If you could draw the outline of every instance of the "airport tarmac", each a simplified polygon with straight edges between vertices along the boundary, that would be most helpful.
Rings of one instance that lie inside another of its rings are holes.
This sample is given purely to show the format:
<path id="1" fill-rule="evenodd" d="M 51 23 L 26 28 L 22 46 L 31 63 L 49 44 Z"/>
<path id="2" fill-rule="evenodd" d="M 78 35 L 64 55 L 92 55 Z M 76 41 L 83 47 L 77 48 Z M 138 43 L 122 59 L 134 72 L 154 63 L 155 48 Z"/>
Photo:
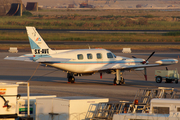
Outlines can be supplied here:
<path id="1" fill-rule="evenodd" d="M 139 88 L 146 88 L 169 87 L 173 87 L 176 89 L 180 90 L 180 84 L 170 83 L 165 83 L 165 79 L 162 83 L 156 83 L 154 74 L 156 70 L 162 69 L 161 70 L 165 69 L 165 66 L 157 67 L 147 68 L 147 73 L 148 81 L 146 81 L 143 75 L 143 71 L 133 71 L 129 72 L 127 71 L 123 74 L 126 84 L 122 85 L 113 85 L 114 75 L 108 74 L 103 74 L 103 78 L 101 80 L 99 73 L 97 73 L 91 76 L 75 77 L 76 81 L 74 84 L 67 83 L 67 75 L 63 72 L 54 68 L 39 66 L 36 72 L 30 81 L 30 93 L 38 93 L 56 95 L 59 97 L 66 96 L 92 96 L 110 98 L 111 101 L 129 100 L 132 101 L 136 93 Z M 4 60 L 5 56 L 19 56 L 23 54 L 28 54 L 26 53 L 16 53 L 0 52 L 0 82 L 4 81 L 9 82 L 28 81 L 31 76 L 35 71 L 39 63 Z M 174 53 L 168 52 L 170 53 L 156 53 L 149 59 L 149 63 L 153 63 L 157 60 L 168 58 L 174 58 L 178 59 L 179 53 Z M 127 57 L 135 56 L 138 58 L 142 58 L 147 59 L 151 53 L 138 53 L 124 54 L 120 52 L 114 54 Z M 168 69 L 175 69 L 177 68 L 180 72 L 180 63 L 168 66 Z M 18 91 L 21 93 L 26 93 L 26 86 L 20 86 Z"/>

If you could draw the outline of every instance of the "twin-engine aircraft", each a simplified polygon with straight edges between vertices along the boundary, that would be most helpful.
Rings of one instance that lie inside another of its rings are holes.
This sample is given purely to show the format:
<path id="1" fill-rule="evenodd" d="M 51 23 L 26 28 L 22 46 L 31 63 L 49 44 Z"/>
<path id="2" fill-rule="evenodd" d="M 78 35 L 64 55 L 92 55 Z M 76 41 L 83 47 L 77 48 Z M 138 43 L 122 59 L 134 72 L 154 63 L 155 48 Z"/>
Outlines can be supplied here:
<path id="1" fill-rule="evenodd" d="M 114 83 L 114 84 L 121 85 L 119 84 L 124 84 L 123 72 L 127 70 L 129 71 L 132 70 L 144 70 L 145 79 L 147 80 L 146 72 L 146 68 L 149 67 L 153 67 L 165 65 L 169 65 L 173 64 L 178 63 L 178 59 L 164 59 L 157 61 L 153 64 L 148 64 L 148 60 L 155 52 L 152 53 L 147 60 L 133 57 L 134 58 L 130 58 L 119 56 L 114 55 L 111 51 L 104 49 L 87 49 L 65 50 L 54 50 L 50 49 L 42 38 L 36 30 L 35 27 L 26 27 L 27 32 L 31 48 L 32 54 L 27 54 L 17 57 L 8 57 L 8 56 L 4 59 L 10 60 L 14 60 L 27 61 L 36 62 L 62 70 L 66 72 L 67 72 L 68 83 L 69 82 L 74 84 L 75 80 L 74 76 L 76 76 L 91 75 L 95 73 L 100 73 L 100 77 L 102 78 L 102 73 L 115 74 Z"/>

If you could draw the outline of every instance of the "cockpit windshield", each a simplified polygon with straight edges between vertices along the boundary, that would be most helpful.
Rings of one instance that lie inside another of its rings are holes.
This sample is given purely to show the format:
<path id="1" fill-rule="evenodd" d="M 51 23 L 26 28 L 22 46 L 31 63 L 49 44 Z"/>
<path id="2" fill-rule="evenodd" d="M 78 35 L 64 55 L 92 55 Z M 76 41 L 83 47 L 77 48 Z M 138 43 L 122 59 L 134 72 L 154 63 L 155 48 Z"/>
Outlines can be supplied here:
<path id="1" fill-rule="evenodd" d="M 114 57 L 115 59 L 116 57 L 116 55 L 112 53 L 112 54 Z"/>

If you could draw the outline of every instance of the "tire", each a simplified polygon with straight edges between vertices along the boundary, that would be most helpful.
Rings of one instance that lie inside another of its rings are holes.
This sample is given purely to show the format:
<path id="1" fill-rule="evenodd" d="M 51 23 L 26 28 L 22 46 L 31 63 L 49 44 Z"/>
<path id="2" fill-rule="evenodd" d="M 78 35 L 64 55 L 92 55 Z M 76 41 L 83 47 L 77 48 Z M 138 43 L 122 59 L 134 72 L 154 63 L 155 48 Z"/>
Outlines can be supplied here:
<path id="1" fill-rule="evenodd" d="M 125 84 L 124 80 L 125 79 L 121 77 L 121 79 L 118 84 L 116 81 L 116 76 L 114 79 L 114 84 L 121 85 L 121 84 Z"/>
<path id="2" fill-rule="evenodd" d="M 72 76 L 71 83 L 74 83 L 75 82 L 75 78 L 73 77 Z"/>
<path id="3" fill-rule="evenodd" d="M 167 79 L 166 77 L 166 83 L 171 83 L 172 81 L 172 79 Z"/>
<path id="4" fill-rule="evenodd" d="M 69 76 L 68 81 L 69 82 L 71 82 L 71 78 Z"/>
<path id="5" fill-rule="evenodd" d="M 121 85 L 120 82 L 119 80 L 119 83 L 117 83 L 116 78 L 115 76 L 114 80 L 114 84 L 117 85 Z"/>
<path id="6" fill-rule="evenodd" d="M 178 79 L 175 79 L 175 83 L 178 84 Z"/>
<path id="7" fill-rule="evenodd" d="M 68 82 L 73 83 L 75 82 L 75 78 L 73 76 L 69 76 L 71 77 L 68 77 Z"/>
<path id="8" fill-rule="evenodd" d="M 162 81 L 162 77 L 158 76 L 156 78 L 156 83 L 161 83 Z"/>

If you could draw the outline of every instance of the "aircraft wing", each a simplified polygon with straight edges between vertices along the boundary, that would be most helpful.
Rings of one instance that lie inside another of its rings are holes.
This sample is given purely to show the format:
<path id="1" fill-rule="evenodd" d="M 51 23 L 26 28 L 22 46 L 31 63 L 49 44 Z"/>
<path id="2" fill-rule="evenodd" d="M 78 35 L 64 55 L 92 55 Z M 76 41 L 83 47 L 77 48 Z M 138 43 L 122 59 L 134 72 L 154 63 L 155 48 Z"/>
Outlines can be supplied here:
<path id="1" fill-rule="evenodd" d="M 114 70 L 118 69 L 121 70 L 127 70 L 139 68 L 153 67 L 160 66 L 159 64 L 155 64 L 143 65 L 127 65 L 113 64 L 108 64 L 110 65 L 106 65 L 102 67 L 91 69 L 87 70 L 90 71 L 99 71 Z"/>
<path id="2" fill-rule="evenodd" d="M 125 65 L 121 67 L 117 65 L 116 65 L 109 69 L 120 69 L 125 70 L 132 69 L 141 68 L 152 67 L 161 66 L 158 64 L 150 64 L 146 65 Z"/>
<path id="3" fill-rule="evenodd" d="M 99 71 L 114 70 L 118 69 L 121 70 L 127 70 L 139 68 L 154 67 L 160 66 L 169 65 L 173 64 L 178 63 L 178 60 L 174 59 L 161 59 L 163 60 L 156 61 L 155 64 L 146 64 L 132 65 L 116 63 L 109 64 L 105 65 L 102 67 L 98 67 L 87 70 L 88 71 Z"/>

